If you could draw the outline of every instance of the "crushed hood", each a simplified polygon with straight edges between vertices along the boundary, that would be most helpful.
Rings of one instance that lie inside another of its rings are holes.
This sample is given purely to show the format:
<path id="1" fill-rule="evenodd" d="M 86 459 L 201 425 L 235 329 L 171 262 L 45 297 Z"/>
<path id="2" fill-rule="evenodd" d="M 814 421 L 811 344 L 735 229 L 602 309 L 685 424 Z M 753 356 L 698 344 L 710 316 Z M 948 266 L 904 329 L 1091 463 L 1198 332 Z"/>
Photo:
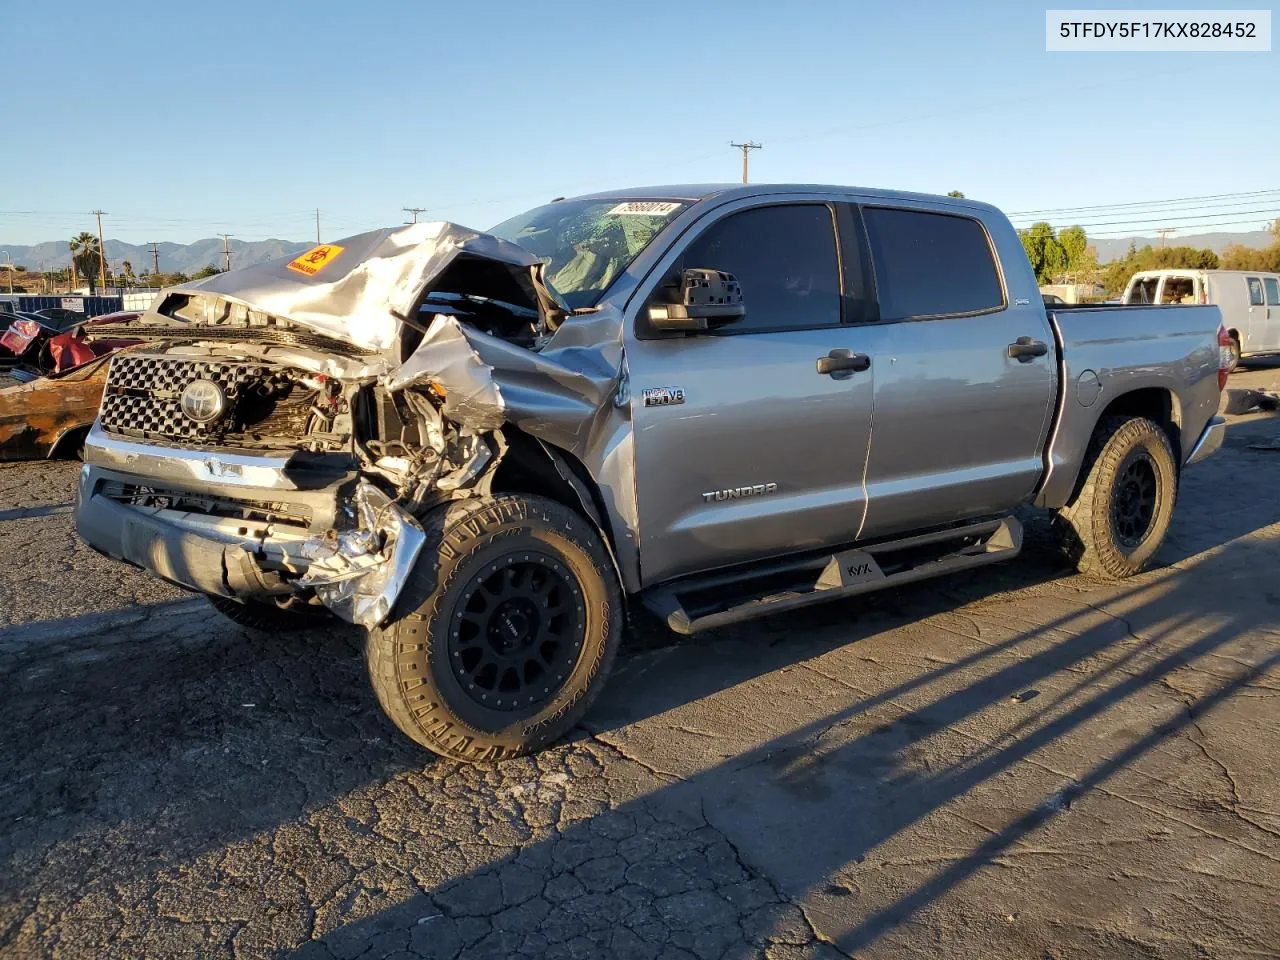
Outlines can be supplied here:
<path id="1" fill-rule="evenodd" d="M 581 457 L 601 437 L 618 393 L 625 395 L 621 315 L 610 306 L 575 316 L 542 277 L 543 261 L 516 244 L 451 223 L 435 222 L 379 230 L 315 247 L 289 261 L 281 260 L 220 274 L 172 290 L 225 299 L 280 317 L 365 349 L 385 352 L 379 375 L 386 388 L 396 391 L 433 383 L 444 396 L 444 413 L 457 423 L 479 430 L 492 430 L 506 422 Z M 510 278 L 519 288 L 510 299 L 536 304 L 547 330 L 555 330 L 534 351 L 486 333 L 445 312 L 419 318 L 418 306 L 449 267 L 465 257 L 510 267 Z M 385 357 L 405 320 L 424 332 L 408 358 Z"/>
<path id="2" fill-rule="evenodd" d="M 414 320 L 417 306 L 433 283 L 459 258 L 468 256 L 510 266 L 512 280 L 548 321 L 571 311 L 542 279 L 542 261 L 523 248 L 500 238 L 440 220 L 382 229 L 315 246 L 289 260 L 281 259 L 220 274 L 174 287 L 171 292 L 211 295 L 280 317 L 362 348 L 381 351 L 394 346 L 401 322 Z"/>

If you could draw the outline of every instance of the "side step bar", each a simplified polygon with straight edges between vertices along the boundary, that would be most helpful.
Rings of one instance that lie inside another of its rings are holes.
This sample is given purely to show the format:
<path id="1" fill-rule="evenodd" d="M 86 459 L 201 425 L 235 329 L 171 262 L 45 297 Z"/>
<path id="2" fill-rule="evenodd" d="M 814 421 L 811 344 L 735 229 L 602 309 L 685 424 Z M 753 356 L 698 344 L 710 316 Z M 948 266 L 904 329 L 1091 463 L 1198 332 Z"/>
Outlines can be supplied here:
<path id="1" fill-rule="evenodd" d="M 649 589 L 641 594 L 641 601 L 675 632 L 687 635 L 760 616 L 788 611 L 817 603 L 849 597 L 1017 557 L 1022 547 L 1023 529 L 1016 517 L 1006 517 L 880 543 L 870 544 L 829 555 L 767 566 L 763 565 L 743 572 L 711 575 Z M 735 599 L 690 602 L 713 591 L 737 594 Z M 753 581 L 773 583 L 773 589 L 752 594 Z M 778 578 L 790 574 L 793 582 L 779 590 Z"/>

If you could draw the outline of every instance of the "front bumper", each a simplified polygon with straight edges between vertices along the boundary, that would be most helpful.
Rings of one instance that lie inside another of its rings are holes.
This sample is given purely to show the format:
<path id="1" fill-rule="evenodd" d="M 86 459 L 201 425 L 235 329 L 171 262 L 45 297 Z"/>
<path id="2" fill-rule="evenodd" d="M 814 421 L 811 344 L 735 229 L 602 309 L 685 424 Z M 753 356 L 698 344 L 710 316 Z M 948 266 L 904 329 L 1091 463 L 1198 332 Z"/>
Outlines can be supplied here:
<path id="1" fill-rule="evenodd" d="M 1226 434 L 1227 422 L 1222 416 L 1214 416 L 1202 432 L 1200 436 L 1185 462 L 1186 466 L 1199 462 L 1216 452 L 1222 446 Z"/>
<path id="2" fill-rule="evenodd" d="M 426 538 L 416 520 L 355 472 L 330 473 L 324 486 L 320 474 L 304 471 L 304 491 L 285 459 L 167 448 L 116 439 L 95 426 L 86 443 L 75 518 L 77 532 L 92 548 L 191 590 L 247 602 L 294 594 L 317 598 L 342 618 L 371 628 L 383 621 L 391 610 Z M 103 492 L 111 482 L 157 488 L 163 491 L 283 504 L 305 509 L 312 518 L 310 527 L 234 518 L 120 502 Z"/>

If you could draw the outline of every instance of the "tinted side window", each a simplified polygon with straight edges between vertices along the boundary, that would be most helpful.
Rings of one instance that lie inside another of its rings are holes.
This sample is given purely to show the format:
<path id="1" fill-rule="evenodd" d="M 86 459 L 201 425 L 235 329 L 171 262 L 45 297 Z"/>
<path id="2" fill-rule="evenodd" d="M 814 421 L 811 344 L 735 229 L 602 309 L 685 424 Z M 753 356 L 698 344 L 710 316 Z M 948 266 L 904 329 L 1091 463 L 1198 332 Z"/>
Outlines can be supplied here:
<path id="1" fill-rule="evenodd" d="M 1250 304 L 1256 306 L 1264 305 L 1263 287 L 1259 279 L 1251 277 L 1247 279 L 1249 294 Z"/>
<path id="2" fill-rule="evenodd" d="M 875 274 L 881 319 L 889 320 L 938 315 L 973 313 L 1000 308 L 1005 300 L 986 234 L 978 222 L 967 217 L 896 209 L 866 207 L 864 211 Z"/>
<path id="3" fill-rule="evenodd" d="M 724 328 L 726 332 L 823 326 L 841 323 L 841 290 L 832 213 L 826 205 L 805 204 L 763 207 L 733 214 L 710 227 L 684 251 L 683 268 L 712 268 L 732 273 L 741 285 L 747 316 Z"/>
<path id="4" fill-rule="evenodd" d="M 1268 305 L 1280 305 L 1280 281 L 1274 278 L 1266 278 L 1264 281 L 1266 292 L 1266 300 Z"/>

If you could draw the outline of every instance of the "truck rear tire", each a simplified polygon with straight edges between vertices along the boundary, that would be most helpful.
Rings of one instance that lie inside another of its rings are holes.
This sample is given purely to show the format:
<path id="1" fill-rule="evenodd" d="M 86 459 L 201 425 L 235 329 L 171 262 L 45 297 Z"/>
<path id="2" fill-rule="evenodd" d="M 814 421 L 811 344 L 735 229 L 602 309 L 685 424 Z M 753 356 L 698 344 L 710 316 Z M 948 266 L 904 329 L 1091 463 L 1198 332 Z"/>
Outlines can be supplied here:
<path id="1" fill-rule="evenodd" d="M 602 688 L 618 647 L 623 623 L 620 588 L 606 550 L 591 522 L 557 502 L 535 496 L 509 494 L 456 502 L 428 517 L 424 523 L 430 547 L 424 549 L 387 623 L 369 632 L 366 660 L 373 689 L 385 713 L 407 736 L 439 755 L 469 762 L 504 759 L 534 751 L 564 735 L 585 713 Z"/>
<path id="2" fill-rule="evenodd" d="M 1056 519 L 1065 552 L 1081 573 L 1105 579 L 1121 580 L 1140 572 L 1163 542 L 1172 518 L 1178 483 L 1176 460 L 1167 434 L 1157 423 L 1142 417 L 1117 416 L 1104 418 L 1096 428 L 1085 458 L 1085 481 L 1073 501 L 1060 510 Z"/>
<path id="3" fill-rule="evenodd" d="M 1227 369 L 1229 373 L 1235 372 L 1238 368 L 1241 360 L 1241 345 L 1236 333 L 1230 333 L 1230 346 L 1229 344 L 1230 355 L 1229 365 Z"/>

